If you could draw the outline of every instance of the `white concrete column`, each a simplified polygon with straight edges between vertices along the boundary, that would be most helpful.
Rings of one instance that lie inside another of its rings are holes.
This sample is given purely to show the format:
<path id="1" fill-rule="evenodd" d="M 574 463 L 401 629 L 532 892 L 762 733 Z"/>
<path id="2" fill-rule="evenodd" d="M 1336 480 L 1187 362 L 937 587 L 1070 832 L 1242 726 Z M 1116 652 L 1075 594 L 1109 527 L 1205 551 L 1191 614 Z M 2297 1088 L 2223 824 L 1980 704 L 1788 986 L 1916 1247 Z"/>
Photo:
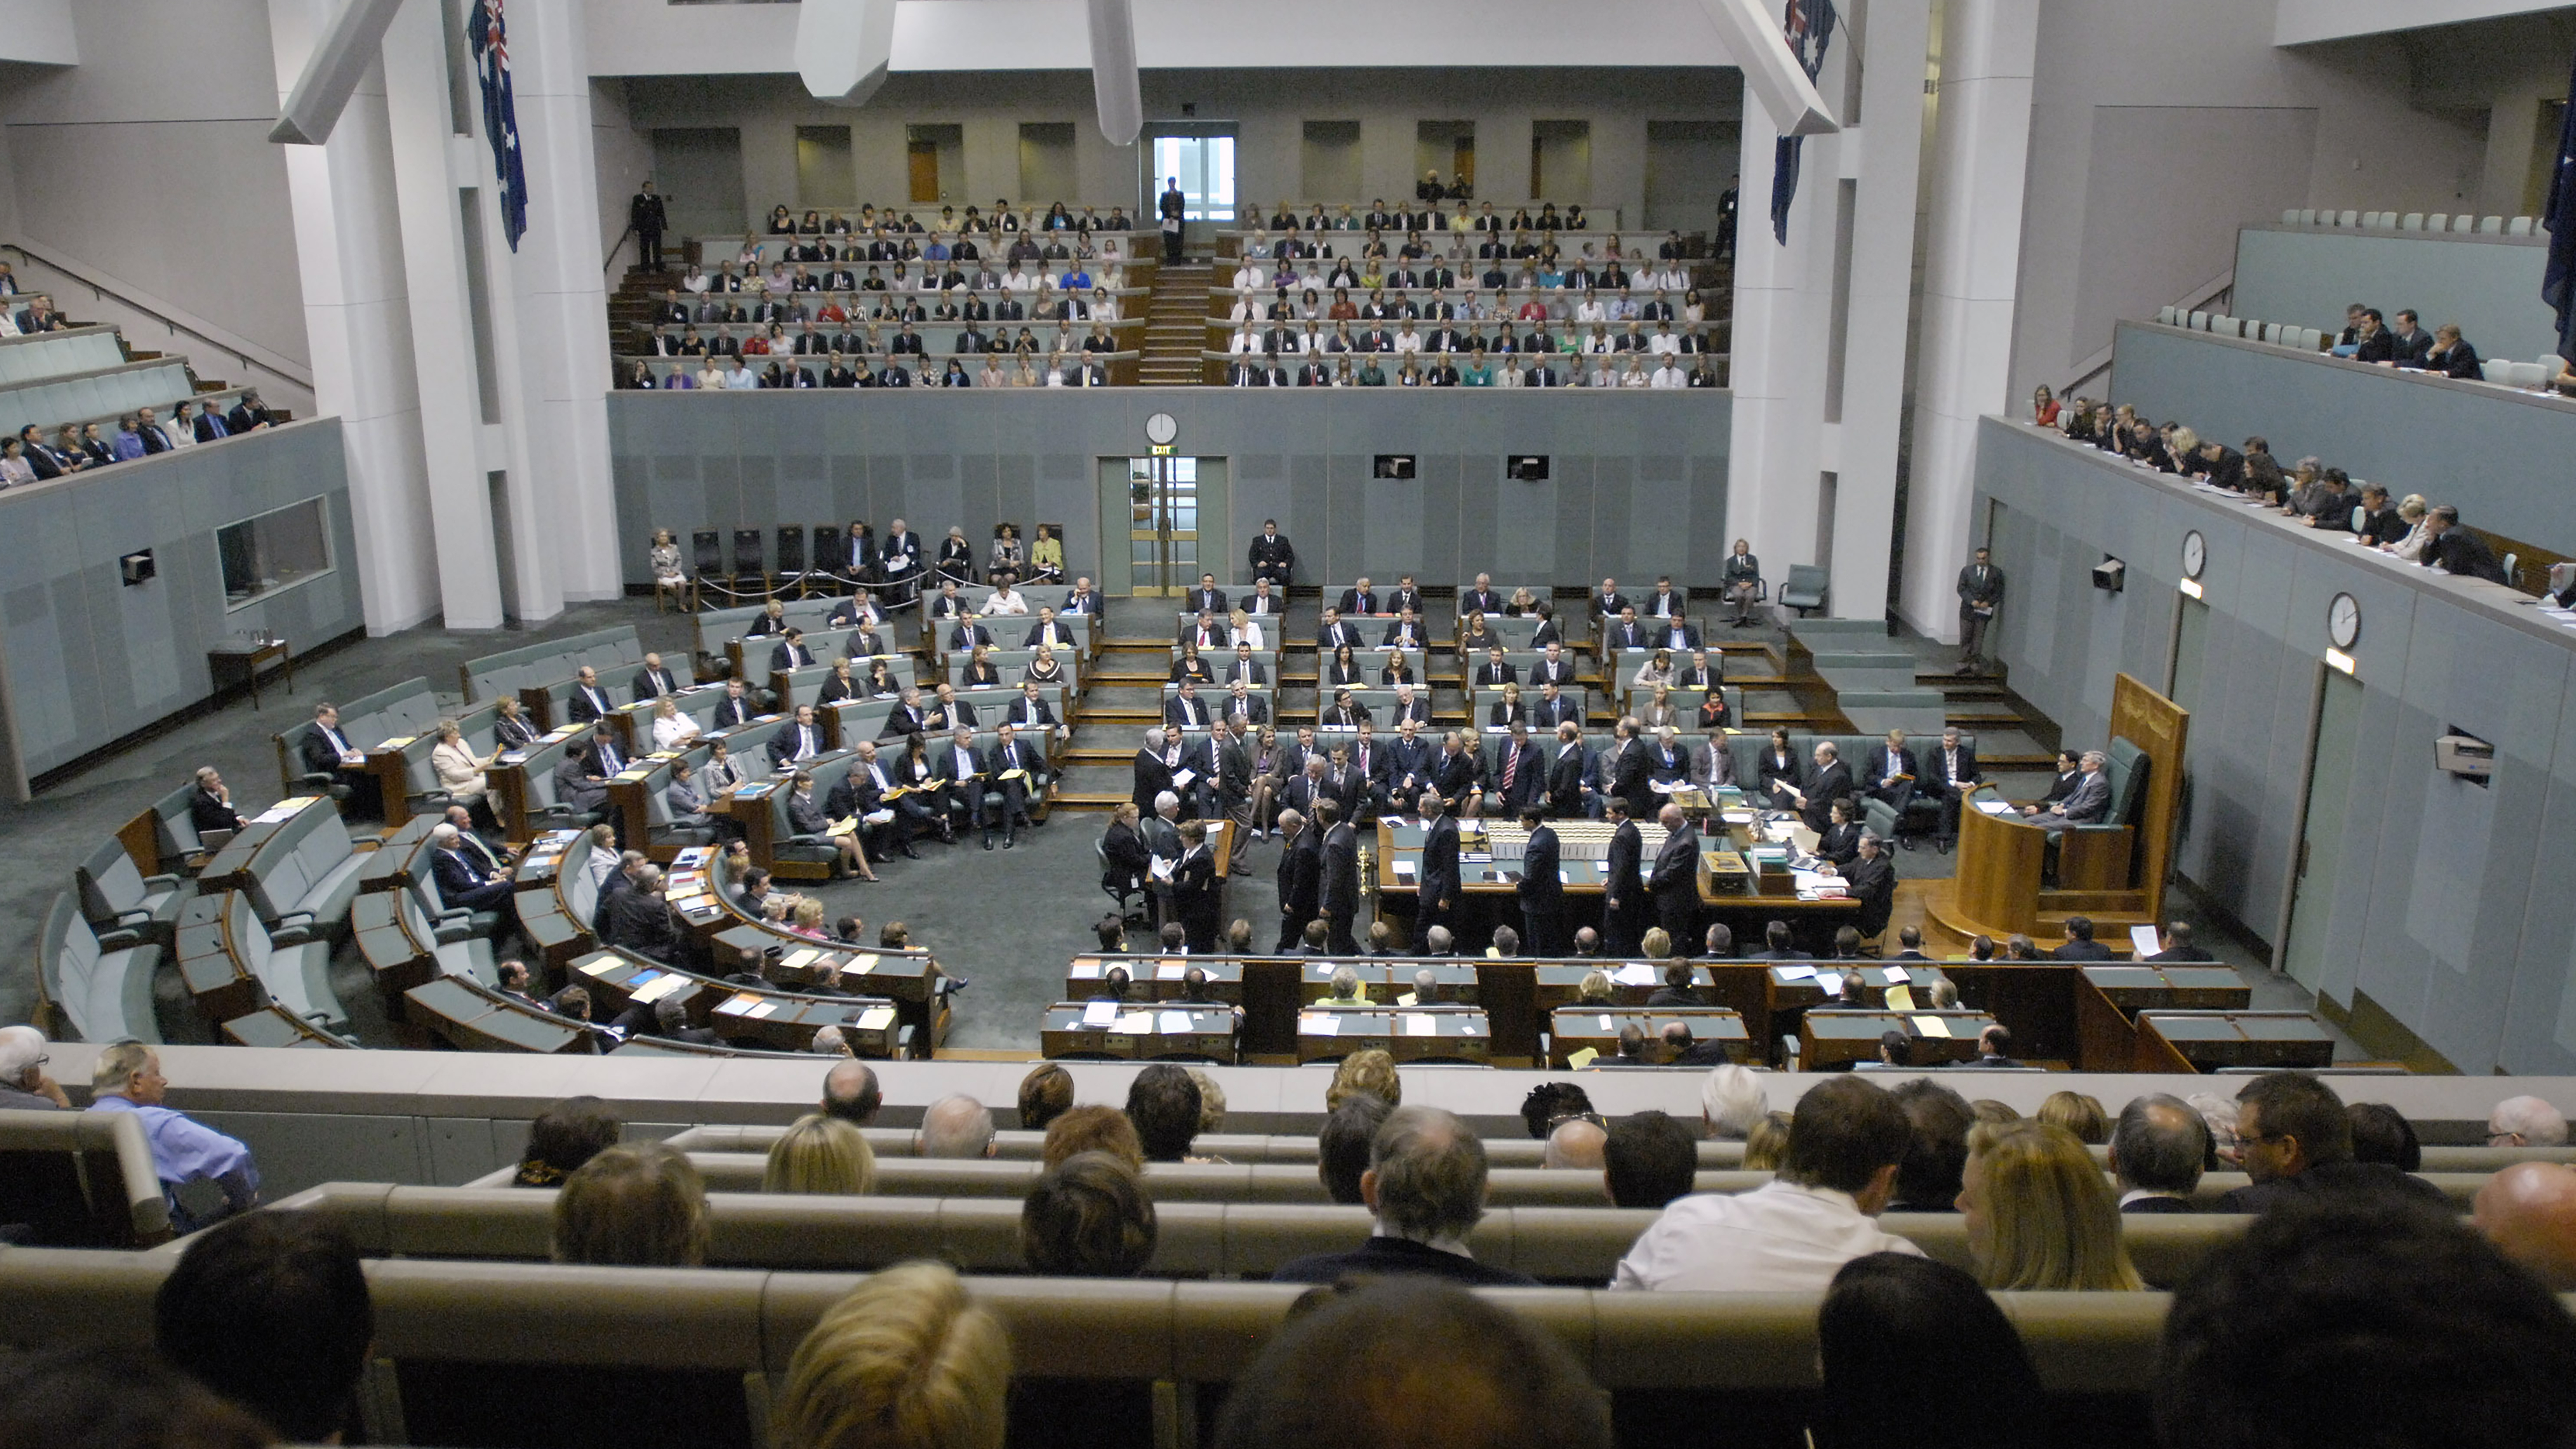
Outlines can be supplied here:
<path id="1" fill-rule="evenodd" d="M 400 223 L 393 188 L 393 150 L 381 67 L 362 80 L 326 145 L 284 147 L 318 411 L 341 418 L 358 558 L 345 563 L 360 575 L 365 623 L 371 634 L 387 634 L 435 618 L 441 611 L 437 550 L 434 544 Z M 269 15 L 281 106 L 335 7 L 323 0 L 269 0 Z"/>
<path id="2" fill-rule="evenodd" d="M 456 159 L 466 140 L 454 132 L 442 6 L 412 3 L 398 11 L 382 43 L 382 63 L 392 140 L 392 173 L 401 215 L 401 240 L 411 295 L 411 342 L 415 363 L 420 431 L 428 466 L 426 488 L 446 626 L 461 629 L 497 629 L 505 623 L 486 477 L 485 420 L 473 332 Z"/>
<path id="3" fill-rule="evenodd" d="M 1845 321 L 1842 402 L 1835 447 L 1837 481 L 1828 614 L 1847 618 L 1875 618 L 1885 613 L 1895 514 L 1895 485 L 1903 416 L 1924 104 L 1922 84 L 1929 40 L 1930 0 L 1869 0 L 1863 13 L 1860 127 L 1843 133 L 1844 175 L 1856 177 Z"/>
<path id="4" fill-rule="evenodd" d="M 1830 324 L 1839 137 L 1809 137 L 1803 151 L 1800 188 L 1791 208 L 1788 245 L 1774 240 L 1770 209 L 1777 131 L 1756 106 L 1747 111 L 1743 137 L 1730 377 L 1733 400 L 1727 523 L 1728 538 L 1748 538 L 1777 589 L 1790 564 L 1815 563 L 1823 407 L 1828 349 L 1822 343 Z M 1827 65 L 1828 82 L 1840 67 Z"/>
<path id="5" fill-rule="evenodd" d="M 510 426 L 524 435 L 528 472 L 511 474 L 509 490 L 522 618 L 551 617 L 568 601 L 618 597 L 622 590 L 619 550 L 642 551 L 648 541 L 617 538 L 605 398 L 613 382 L 602 253 L 595 236 L 602 203 L 594 153 L 582 7 L 537 4 L 511 9 L 510 45 L 522 154 L 530 194 L 527 230 L 514 257 L 504 250 L 510 307 L 518 334 L 521 378 Z"/>
<path id="6" fill-rule="evenodd" d="M 1927 636 L 1954 642 L 1958 631 L 1955 579 L 1971 548 L 1975 427 L 1979 416 L 2010 409 L 2009 372 L 2029 141 L 2038 0 L 1946 0 L 1920 340 L 1901 616 Z"/>

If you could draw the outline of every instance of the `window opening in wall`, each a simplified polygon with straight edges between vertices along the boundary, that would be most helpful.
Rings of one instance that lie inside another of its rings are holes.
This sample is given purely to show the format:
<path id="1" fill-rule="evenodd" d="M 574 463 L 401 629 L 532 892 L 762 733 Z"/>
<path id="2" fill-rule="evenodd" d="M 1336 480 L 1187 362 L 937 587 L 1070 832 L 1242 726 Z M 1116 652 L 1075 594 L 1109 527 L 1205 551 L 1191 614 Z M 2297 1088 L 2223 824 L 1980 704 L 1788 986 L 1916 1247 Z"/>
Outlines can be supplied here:
<path id="1" fill-rule="evenodd" d="M 228 610 L 240 608 L 333 571 L 326 501 L 317 497 L 217 529 L 216 539 Z"/>
<path id="2" fill-rule="evenodd" d="M 1237 216 L 1236 171 L 1236 139 L 1231 136 L 1160 136 L 1153 141 L 1154 189 L 1159 192 L 1165 179 L 1176 177 L 1184 199 L 1184 221 L 1233 221 Z"/>

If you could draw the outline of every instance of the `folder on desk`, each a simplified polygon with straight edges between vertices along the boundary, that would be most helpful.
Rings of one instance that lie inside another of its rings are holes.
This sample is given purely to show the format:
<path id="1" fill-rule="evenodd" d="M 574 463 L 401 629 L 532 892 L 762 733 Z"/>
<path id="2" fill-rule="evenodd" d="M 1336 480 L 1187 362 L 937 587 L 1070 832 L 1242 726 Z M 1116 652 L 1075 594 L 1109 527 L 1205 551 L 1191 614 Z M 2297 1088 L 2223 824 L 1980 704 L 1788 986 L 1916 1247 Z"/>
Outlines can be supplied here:
<path id="1" fill-rule="evenodd" d="M 812 948 L 804 948 L 785 954 L 781 960 L 781 966 L 786 968 L 801 969 L 810 965 L 821 956 L 821 952 Z"/>
<path id="2" fill-rule="evenodd" d="M 1929 1038 L 1950 1039 L 1953 1035 L 1946 1018 L 1930 1015 L 1917 1015 L 1910 1018 L 1919 1035 Z"/>
<path id="3" fill-rule="evenodd" d="M 1903 1012 L 1913 1011 L 1914 1004 L 1909 987 L 1904 985 L 1890 985 L 1885 992 L 1886 1005 L 1892 1010 Z"/>
<path id="4" fill-rule="evenodd" d="M 892 1006 L 881 1006 L 868 1009 L 860 1015 L 855 1024 L 858 1029 L 865 1031 L 882 1031 L 894 1023 L 896 1012 Z"/>
<path id="5" fill-rule="evenodd" d="M 840 968 L 842 976 L 861 976 L 869 974 L 880 963 L 881 957 L 875 953 L 863 953 L 847 959 Z"/>
<path id="6" fill-rule="evenodd" d="M 1584 1047 L 1569 1053 L 1568 1059 L 1569 1067 L 1578 1070 L 1585 1068 L 1600 1056 L 1596 1048 Z"/>

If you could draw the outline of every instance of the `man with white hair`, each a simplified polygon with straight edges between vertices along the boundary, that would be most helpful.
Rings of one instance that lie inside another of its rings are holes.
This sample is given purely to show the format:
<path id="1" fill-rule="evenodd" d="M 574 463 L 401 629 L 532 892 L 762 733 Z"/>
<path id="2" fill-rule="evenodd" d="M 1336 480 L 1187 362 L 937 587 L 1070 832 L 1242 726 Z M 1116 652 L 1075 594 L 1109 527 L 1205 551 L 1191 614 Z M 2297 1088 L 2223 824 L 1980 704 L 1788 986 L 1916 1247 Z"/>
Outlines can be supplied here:
<path id="1" fill-rule="evenodd" d="M 2501 1101 L 2491 1112 L 2488 1127 L 2488 1145 L 2492 1147 L 2552 1147 L 2566 1145 L 2568 1138 L 2567 1120 L 2550 1102 L 2535 1096 L 2523 1095 Z"/>
<path id="2" fill-rule="evenodd" d="M 1712 1139 L 1742 1141 L 1768 1114 L 1765 1092 L 1751 1068 L 1730 1062 L 1713 1068 L 1703 1080 L 1701 1099 L 1705 1130 Z"/>
<path id="3" fill-rule="evenodd" d="M 994 1119 L 989 1109 L 972 1097 L 954 1093 L 933 1103 L 925 1112 L 915 1143 L 918 1156 L 929 1159 L 979 1159 L 993 1156 L 996 1148 Z"/>
<path id="4" fill-rule="evenodd" d="M 2473 1225 L 2505 1255 L 2542 1278 L 2554 1292 L 2576 1292 L 2576 1168 L 2562 1163 L 2529 1161 L 2514 1164 L 2493 1175 L 2474 1197 Z"/>
<path id="5" fill-rule="evenodd" d="M 0 1026 L 0 1110 L 69 1110 L 70 1103 L 62 1088 L 45 1073 L 47 1038 L 32 1025 Z"/>
<path id="6" fill-rule="evenodd" d="M 818 1029 L 811 1041 L 809 1051 L 814 1054 L 847 1058 L 855 1055 L 838 1025 L 827 1025 Z"/>
<path id="7" fill-rule="evenodd" d="M 93 1071 L 92 1112 L 127 1111 L 140 1116 L 153 1152 L 157 1176 L 169 1201 L 173 1227 L 184 1233 L 258 1205 L 258 1174 L 247 1145 L 194 1121 L 163 1105 L 168 1085 L 155 1051 L 143 1043 L 127 1041 L 110 1045 L 97 1056 Z M 225 1202 L 222 1211 L 204 1219 L 191 1215 L 178 1195 L 180 1187 L 206 1181 L 218 1186 Z"/>
<path id="8" fill-rule="evenodd" d="M 433 876 L 442 902 L 449 909 L 484 910 L 505 908 L 514 889 L 508 869 L 481 870 L 464 854 L 462 834 L 454 824 L 442 821 L 431 830 Z"/>

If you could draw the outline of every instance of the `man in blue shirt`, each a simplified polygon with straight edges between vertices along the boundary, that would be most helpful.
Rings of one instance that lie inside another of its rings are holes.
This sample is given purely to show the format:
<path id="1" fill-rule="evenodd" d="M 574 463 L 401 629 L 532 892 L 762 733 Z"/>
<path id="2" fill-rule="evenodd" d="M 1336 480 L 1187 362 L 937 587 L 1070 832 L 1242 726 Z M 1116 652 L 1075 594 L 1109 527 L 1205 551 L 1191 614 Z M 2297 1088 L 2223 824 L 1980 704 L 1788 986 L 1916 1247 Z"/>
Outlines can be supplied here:
<path id="1" fill-rule="evenodd" d="M 258 1205 L 258 1175 L 246 1145 L 162 1105 L 168 1084 L 153 1048 L 137 1042 L 119 1042 L 104 1049 L 92 1071 L 94 1099 L 89 1111 L 127 1111 L 140 1115 L 152 1148 L 157 1175 L 170 1202 L 173 1227 L 184 1233 Z M 221 1212 L 201 1219 L 187 1213 L 177 1189 L 194 1182 L 211 1182 L 221 1190 L 226 1204 Z"/>

